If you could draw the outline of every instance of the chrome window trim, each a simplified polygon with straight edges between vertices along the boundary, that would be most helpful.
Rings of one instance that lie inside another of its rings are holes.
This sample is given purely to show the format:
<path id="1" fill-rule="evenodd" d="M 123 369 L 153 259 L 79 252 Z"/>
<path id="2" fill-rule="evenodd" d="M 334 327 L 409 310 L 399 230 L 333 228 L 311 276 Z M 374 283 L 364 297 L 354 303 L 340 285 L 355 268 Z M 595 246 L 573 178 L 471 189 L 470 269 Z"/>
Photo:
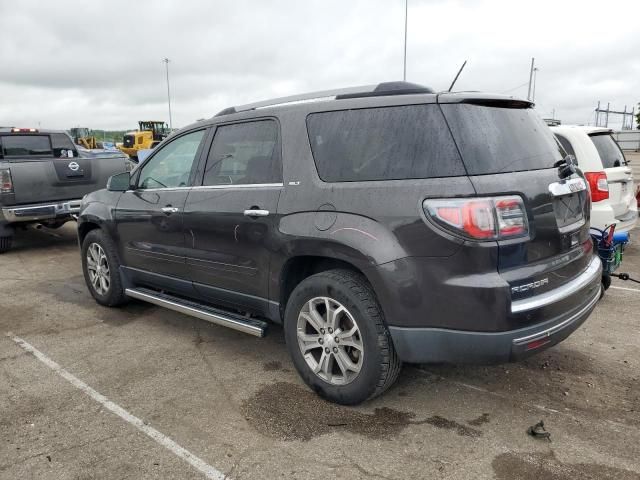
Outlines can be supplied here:
<path id="1" fill-rule="evenodd" d="M 249 184 L 237 184 L 225 185 L 227 184 L 218 185 L 196 186 L 191 188 L 196 190 L 217 189 L 247 188 L 261 188 L 259 187 L 267 188 L 271 188 L 284 187 L 284 183 L 280 182 L 281 183 L 271 183 Z"/>
<path id="2" fill-rule="evenodd" d="M 511 302 L 511 313 L 516 314 L 543 307 L 567 298 L 586 286 L 596 279 L 600 279 L 602 266 L 600 259 L 594 255 L 586 269 L 579 275 L 571 281 L 557 288 L 535 296 Z"/>
<path id="3" fill-rule="evenodd" d="M 221 185 L 199 186 L 170 187 L 143 189 L 142 188 L 129 190 L 126 192 L 145 192 L 191 190 L 222 189 L 241 188 L 261 188 L 259 187 L 271 188 L 284 187 L 284 183 L 263 183 L 259 184 L 243 184 Z"/>

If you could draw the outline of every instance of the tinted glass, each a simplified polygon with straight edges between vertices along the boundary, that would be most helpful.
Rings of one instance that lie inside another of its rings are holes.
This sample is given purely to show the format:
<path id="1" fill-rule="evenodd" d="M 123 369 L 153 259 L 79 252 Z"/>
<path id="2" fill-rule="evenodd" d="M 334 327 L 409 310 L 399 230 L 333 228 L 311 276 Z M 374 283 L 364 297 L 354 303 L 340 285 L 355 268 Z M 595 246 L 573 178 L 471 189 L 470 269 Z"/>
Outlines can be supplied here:
<path id="1" fill-rule="evenodd" d="M 570 142 L 567 138 L 562 135 L 556 133 L 555 135 L 566 152 L 568 154 L 573 156 L 577 159 L 573 148 Z"/>
<path id="2" fill-rule="evenodd" d="M 1 137 L 2 145 L 2 152 L 5 157 L 16 156 L 51 156 L 52 152 L 50 140 L 48 135 L 8 135 Z"/>
<path id="3" fill-rule="evenodd" d="M 309 115 L 307 120 L 308 132 L 314 158 L 320 179 L 329 182 L 367 181 L 443 177 L 465 175 L 464 168 L 438 105 L 413 105 L 408 106 L 376 108 L 318 113 Z"/>
<path id="4" fill-rule="evenodd" d="M 245 184 L 276 183 L 282 182 L 281 165 L 278 143 L 278 129 L 275 121 L 265 120 L 218 127 L 207 160 L 203 185 L 222 185 Z"/>
<path id="5" fill-rule="evenodd" d="M 470 175 L 490 174 L 551 168 L 555 162 L 562 159 L 564 155 L 549 128 L 539 116 L 530 108 L 510 108 L 465 104 L 444 104 L 442 108 L 451 128 L 455 140 L 461 152 L 463 160 Z"/>
<path id="6" fill-rule="evenodd" d="M 71 157 L 78 156 L 75 151 L 75 147 L 72 141 L 68 135 L 61 133 L 57 133 L 55 134 L 51 134 L 51 140 L 53 151 L 54 156 L 57 158 Z"/>
<path id="7" fill-rule="evenodd" d="M 610 168 L 624 166 L 626 165 L 626 160 L 620 148 L 610 134 L 603 134 L 597 135 L 598 134 L 590 136 L 597 149 L 603 164 L 603 168 Z"/>
<path id="8" fill-rule="evenodd" d="M 139 187 L 144 189 L 153 188 L 171 188 L 188 186 L 191 169 L 199 147 L 205 132 L 203 129 L 199 131 L 190 133 L 177 138 L 159 149 L 153 156 L 142 168 L 138 183 Z"/>

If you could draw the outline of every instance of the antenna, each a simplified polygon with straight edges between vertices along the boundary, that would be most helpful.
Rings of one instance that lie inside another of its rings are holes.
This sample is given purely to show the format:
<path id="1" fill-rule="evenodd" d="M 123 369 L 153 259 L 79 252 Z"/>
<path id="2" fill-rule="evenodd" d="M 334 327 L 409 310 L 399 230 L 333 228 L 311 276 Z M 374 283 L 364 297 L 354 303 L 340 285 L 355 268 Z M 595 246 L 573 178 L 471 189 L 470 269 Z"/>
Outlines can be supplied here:
<path id="1" fill-rule="evenodd" d="M 455 77 L 448 90 L 448 92 L 451 92 L 452 89 L 458 79 L 459 76 L 466 65 L 467 61 L 466 59 L 458 71 Z"/>

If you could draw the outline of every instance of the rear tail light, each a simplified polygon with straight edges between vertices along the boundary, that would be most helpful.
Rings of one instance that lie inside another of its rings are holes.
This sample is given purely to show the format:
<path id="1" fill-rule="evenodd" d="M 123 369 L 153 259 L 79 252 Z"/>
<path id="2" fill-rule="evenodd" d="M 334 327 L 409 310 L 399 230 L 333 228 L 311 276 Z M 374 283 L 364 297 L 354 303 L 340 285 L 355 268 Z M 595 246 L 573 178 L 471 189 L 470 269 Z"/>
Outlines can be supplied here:
<path id="1" fill-rule="evenodd" d="M 522 198 L 518 196 L 502 196 L 498 197 L 458 199 L 429 199 L 422 202 L 425 213 L 440 226 L 455 234 L 478 240 L 488 240 L 505 239 L 524 236 L 528 234 L 528 222 Z"/>
<path id="2" fill-rule="evenodd" d="M 37 129 L 33 128 L 12 128 L 11 131 L 13 133 L 37 133 L 38 131 Z"/>
<path id="3" fill-rule="evenodd" d="M 592 202 L 598 202 L 609 198 L 609 189 L 606 174 L 605 172 L 586 172 L 585 176 L 587 180 L 590 192 Z"/>
<path id="4" fill-rule="evenodd" d="M 9 169 L 0 169 L 0 193 L 13 193 L 13 185 L 12 180 L 11 173 Z"/>

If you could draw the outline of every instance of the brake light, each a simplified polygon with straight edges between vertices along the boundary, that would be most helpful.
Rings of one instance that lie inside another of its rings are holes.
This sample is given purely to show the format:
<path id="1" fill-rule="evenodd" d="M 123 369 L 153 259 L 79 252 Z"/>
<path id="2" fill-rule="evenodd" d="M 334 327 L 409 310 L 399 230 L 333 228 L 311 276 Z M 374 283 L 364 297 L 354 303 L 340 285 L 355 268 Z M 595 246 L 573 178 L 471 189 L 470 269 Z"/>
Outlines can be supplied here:
<path id="1" fill-rule="evenodd" d="M 425 213 L 439 225 L 451 232 L 462 236 L 480 240 L 488 240 L 505 239 L 524 236 L 528 234 L 528 222 L 522 198 L 518 196 L 505 196 L 503 197 L 471 198 L 463 199 L 429 199 L 422 202 Z"/>
<path id="2" fill-rule="evenodd" d="M 12 128 L 11 131 L 13 133 L 37 133 L 38 131 L 37 129 L 33 128 Z"/>
<path id="3" fill-rule="evenodd" d="M 609 198 L 609 190 L 607 178 L 605 172 L 586 172 L 585 175 L 589 188 L 592 202 L 598 202 Z"/>
<path id="4" fill-rule="evenodd" d="M 12 180 L 11 173 L 9 169 L 0 169 L 0 193 L 13 193 L 13 185 Z"/>

